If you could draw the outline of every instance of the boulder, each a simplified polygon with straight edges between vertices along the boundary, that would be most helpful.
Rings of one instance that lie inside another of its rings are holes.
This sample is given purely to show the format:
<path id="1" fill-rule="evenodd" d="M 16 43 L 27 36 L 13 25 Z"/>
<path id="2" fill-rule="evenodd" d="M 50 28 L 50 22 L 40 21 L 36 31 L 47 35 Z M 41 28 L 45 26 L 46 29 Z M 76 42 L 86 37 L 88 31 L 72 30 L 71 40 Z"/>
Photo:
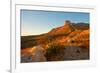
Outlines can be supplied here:
<path id="1" fill-rule="evenodd" d="M 42 47 L 40 46 L 35 46 L 31 48 L 31 50 L 30 54 L 24 55 L 21 56 L 21 60 L 22 64 L 24 62 L 41 62 L 46 61 L 46 57 L 44 56 L 44 52 Z"/>

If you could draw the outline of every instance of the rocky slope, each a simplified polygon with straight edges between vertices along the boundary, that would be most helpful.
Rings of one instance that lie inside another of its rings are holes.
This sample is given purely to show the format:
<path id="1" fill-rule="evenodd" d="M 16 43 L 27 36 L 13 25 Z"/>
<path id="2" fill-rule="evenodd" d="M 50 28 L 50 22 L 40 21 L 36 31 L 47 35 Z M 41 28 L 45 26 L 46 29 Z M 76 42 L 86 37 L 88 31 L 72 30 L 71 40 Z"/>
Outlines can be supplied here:
<path id="1" fill-rule="evenodd" d="M 38 60 L 39 61 L 53 61 L 70 60 L 74 60 L 85 59 L 89 59 L 89 41 L 90 41 L 89 37 L 90 33 L 89 28 L 89 24 L 85 23 L 71 23 L 70 21 L 66 20 L 62 26 L 54 28 L 50 31 L 44 34 L 35 36 L 22 36 L 21 39 L 21 57 L 22 61 L 20 62 L 28 62 L 26 61 L 28 60 L 24 61 L 26 57 L 26 56 L 31 59 L 29 60 L 27 61 L 29 62 L 33 62 Z M 35 51 L 29 52 L 34 49 L 31 48 L 35 46 L 41 46 L 43 51 L 42 53 L 44 54 L 39 55 L 39 57 L 38 57 L 35 55 L 33 55 L 33 52 L 38 55 L 38 53 L 40 54 L 40 50 L 36 49 L 35 50 L 39 51 L 37 52 Z M 42 60 L 41 58 L 42 56 Z"/>

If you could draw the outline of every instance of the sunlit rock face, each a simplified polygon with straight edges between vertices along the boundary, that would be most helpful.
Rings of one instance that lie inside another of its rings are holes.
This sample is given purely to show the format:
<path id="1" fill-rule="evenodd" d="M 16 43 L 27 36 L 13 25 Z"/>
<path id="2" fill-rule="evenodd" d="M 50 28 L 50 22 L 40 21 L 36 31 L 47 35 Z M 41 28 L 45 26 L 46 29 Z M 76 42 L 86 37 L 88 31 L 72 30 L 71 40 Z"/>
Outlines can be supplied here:
<path id="1" fill-rule="evenodd" d="M 21 62 L 24 63 L 29 62 L 27 63 L 32 62 L 37 62 L 54 61 L 62 61 L 66 60 L 64 61 L 71 60 L 88 60 L 90 56 L 89 57 L 90 51 L 89 52 L 90 48 L 90 33 L 89 24 L 85 23 L 72 23 L 71 21 L 67 20 L 65 20 L 63 24 L 61 25 L 63 26 L 59 26 L 51 29 L 49 32 L 41 34 L 41 35 L 25 36 L 23 36 L 21 42 L 22 40 L 21 45 L 22 46 L 21 53 Z M 47 49 L 50 47 L 52 47 L 49 50 Z M 52 46 L 49 44 L 53 44 L 53 47 Z M 42 46 L 37 46 L 37 45 L 41 45 Z M 60 46 L 60 50 L 59 48 Z M 53 49 L 52 51 L 52 48 L 53 48 Z M 62 46 L 64 47 L 61 47 Z"/>
<path id="2" fill-rule="evenodd" d="M 75 29 L 72 24 L 69 20 L 64 21 L 64 23 L 62 26 L 55 28 L 53 28 L 49 33 L 48 31 L 48 35 L 62 35 L 70 33 L 75 30 Z"/>
<path id="3" fill-rule="evenodd" d="M 21 61 L 22 63 L 25 62 L 41 62 L 46 61 L 46 57 L 45 59 L 43 48 L 40 46 L 34 46 L 36 47 L 32 47 L 29 54 L 25 55 L 24 53 L 21 57 Z"/>

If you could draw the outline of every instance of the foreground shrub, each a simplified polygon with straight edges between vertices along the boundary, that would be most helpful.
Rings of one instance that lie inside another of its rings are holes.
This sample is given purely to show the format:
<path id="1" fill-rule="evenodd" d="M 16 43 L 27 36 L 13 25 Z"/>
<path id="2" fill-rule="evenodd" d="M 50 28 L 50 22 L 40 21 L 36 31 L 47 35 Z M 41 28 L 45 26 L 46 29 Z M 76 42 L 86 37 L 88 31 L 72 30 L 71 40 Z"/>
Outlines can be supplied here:
<path id="1" fill-rule="evenodd" d="M 62 60 L 64 53 L 64 48 L 66 48 L 62 45 L 54 43 L 50 43 L 52 44 L 49 44 L 47 49 L 46 50 L 46 54 L 45 55 L 47 59 L 47 61 L 57 61 Z"/>

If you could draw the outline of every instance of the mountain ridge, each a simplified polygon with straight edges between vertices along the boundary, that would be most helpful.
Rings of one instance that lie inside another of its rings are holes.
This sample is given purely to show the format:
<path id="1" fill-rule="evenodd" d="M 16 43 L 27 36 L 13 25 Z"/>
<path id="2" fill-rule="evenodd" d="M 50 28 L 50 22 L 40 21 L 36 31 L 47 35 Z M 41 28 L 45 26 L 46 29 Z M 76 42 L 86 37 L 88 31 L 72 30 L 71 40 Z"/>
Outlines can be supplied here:
<path id="1" fill-rule="evenodd" d="M 70 39 L 70 40 L 78 34 L 79 34 L 85 30 L 87 30 L 89 29 L 89 25 L 85 23 L 80 24 L 80 23 L 75 24 L 74 22 L 74 24 L 72 23 L 70 22 L 72 21 L 66 20 L 63 25 L 52 29 L 48 32 L 40 35 L 35 35 L 31 36 L 33 35 L 29 36 L 21 36 L 21 45 L 22 43 L 21 48 L 33 47 L 35 45 L 40 45 L 38 44 L 44 45 L 48 44 L 50 42 L 55 42 L 53 41 L 60 43 L 60 44 L 64 43 L 66 46 L 66 43 L 69 44 L 68 40 Z M 86 34 L 89 35 L 89 34 L 90 33 Z M 88 32 L 90 31 L 86 31 Z"/>

